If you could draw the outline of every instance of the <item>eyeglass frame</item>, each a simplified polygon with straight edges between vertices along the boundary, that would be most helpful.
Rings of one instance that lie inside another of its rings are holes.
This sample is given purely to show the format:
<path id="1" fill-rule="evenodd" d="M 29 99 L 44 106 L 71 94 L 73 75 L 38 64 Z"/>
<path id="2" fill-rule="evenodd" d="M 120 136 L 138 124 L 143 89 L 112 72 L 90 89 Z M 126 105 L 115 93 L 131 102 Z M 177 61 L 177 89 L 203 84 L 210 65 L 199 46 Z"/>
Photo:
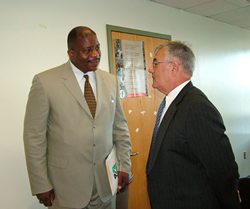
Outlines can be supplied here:
<path id="1" fill-rule="evenodd" d="M 152 62 L 152 67 L 155 68 L 158 64 L 163 63 L 168 63 L 169 64 L 173 62 L 174 61 L 167 61 L 163 62 Z"/>
<path id="2" fill-rule="evenodd" d="M 152 66 L 154 69 L 157 65 L 158 64 L 162 63 L 166 63 L 170 64 L 174 62 L 172 61 L 166 61 L 164 62 L 152 62 Z M 178 64 L 180 65 L 179 62 Z"/>

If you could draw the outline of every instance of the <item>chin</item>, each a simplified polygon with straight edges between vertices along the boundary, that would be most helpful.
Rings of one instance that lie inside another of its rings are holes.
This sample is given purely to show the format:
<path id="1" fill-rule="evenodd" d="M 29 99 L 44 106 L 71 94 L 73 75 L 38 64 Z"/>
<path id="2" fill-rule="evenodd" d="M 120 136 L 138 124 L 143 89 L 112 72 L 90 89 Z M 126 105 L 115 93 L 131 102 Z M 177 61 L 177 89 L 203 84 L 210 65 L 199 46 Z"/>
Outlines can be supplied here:
<path id="1" fill-rule="evenodd" d="M 153 83 L 152 86 L 153 88 L 157 88 L 156 84 Z"/>
<path id="2" fill-rule="evenodd" d="M 93 66 L 88 68 L 92 71 L 96 71 L 98 68 L 98 66 Z"/>

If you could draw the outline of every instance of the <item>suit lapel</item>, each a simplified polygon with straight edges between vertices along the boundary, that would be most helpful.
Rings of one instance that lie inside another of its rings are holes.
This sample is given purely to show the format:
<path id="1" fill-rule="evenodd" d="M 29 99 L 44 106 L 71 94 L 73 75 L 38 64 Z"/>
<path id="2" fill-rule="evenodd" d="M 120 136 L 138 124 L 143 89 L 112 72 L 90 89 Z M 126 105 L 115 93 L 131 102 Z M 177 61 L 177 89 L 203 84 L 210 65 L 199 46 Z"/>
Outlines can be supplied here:
<path id="1" fill-rule="evenodd" d="M 87 104 L 80 87 L 72 70 L 69 62 L 68 61 L 65 65 L 65 67 L 63 73 L 63 82 L 66 87 L 71 93 L 82 107 L 88 114 L 92 117 L 92 116 Z"/>
<path id="2" fill-rule="evenodd" d="M 99 69 L 98 68 L 95 72 L 96 82 L 96 86 L 97 100 L 96 113 L 96 117 L 97 117 L 101 109 L 101 106 L 102 102 L 98 102 L 98 101 L 102 101 L 103 83 L 104 85 L 103 78 L 104 77 L 102 77 Z"/>
<path id="3" fill-rule="evenodd" d="M 149 174 L 155 162 L 161 145 L 170 123 L 175 113 L 178 108 L 178 105 L 181 101 L 187 92 L 191 90 L 193 87 L 193 86 L 192 82 L 189 82 L 180 92 L 171 104 L 168 109 L 164 116 L 160 125 L 159 128 L 157 135 L 156 140 L 152 154 L 153 154 L 151 165 L 150 169 L 149 167 L 147 173 Z"/>

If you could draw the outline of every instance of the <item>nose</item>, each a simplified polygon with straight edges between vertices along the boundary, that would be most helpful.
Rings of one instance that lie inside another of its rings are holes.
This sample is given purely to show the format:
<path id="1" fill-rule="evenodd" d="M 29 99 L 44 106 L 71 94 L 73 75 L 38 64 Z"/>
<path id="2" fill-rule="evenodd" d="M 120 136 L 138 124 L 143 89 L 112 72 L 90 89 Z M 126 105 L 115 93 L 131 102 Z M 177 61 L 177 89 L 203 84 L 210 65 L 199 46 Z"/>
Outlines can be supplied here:
<path id="1" fill-rule="evenodd" d="M 153 73 L 153 66 L 151 66 L 148 70 L 149 73 Z"/>
<path id="2" fill-rule="evenodd" d="M 94 57 L 98 57 L 99 54 L 97 50 L 95 49 L 93 49 L 91 53 L 91 56 Z"/>

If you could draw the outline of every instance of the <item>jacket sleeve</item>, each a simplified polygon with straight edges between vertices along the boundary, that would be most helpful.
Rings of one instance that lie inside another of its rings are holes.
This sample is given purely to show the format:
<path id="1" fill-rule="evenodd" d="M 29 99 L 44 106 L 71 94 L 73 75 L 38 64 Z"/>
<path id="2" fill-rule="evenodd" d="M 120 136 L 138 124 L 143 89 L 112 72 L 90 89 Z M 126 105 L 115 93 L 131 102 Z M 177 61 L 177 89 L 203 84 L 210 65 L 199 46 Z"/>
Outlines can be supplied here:
<path id="1" fill-rule="evenodd" d="M 129 174 L 130 173 L 131 165 L 130 157 L 131 149 L 131 145 L 130 136 L 127 124 L 127 121 L 124 114 L 121 103 L 120 96 L 119 83 L 117 79 L 116 80 L 116 107 L 115 118 L 113 126 L 113 140 L 116 147 L 117 153 L 118 163 L 118 167 L 119 171 L 121 171 L 125 172 Z"/>
<path id="2" fill-rule="evenodd" d="M 189 142 L 194 152 L 199 159 L 206 170 L 207 175 L 211 186 L 214 192 L 223 208 L 228 209 L 236 209 L 240 207 L 237 191 L 237 183 L 239 176 L 238 172 L 238 168 L 231 146 L 230 141 L 225 133 L 225 127 L 222 118 L 220 114 L 214 106 L 208 101 L 199 101 L 192 105 L 188 109 L 188 115 L 189 121 L 187 131 L 188 129 Z"/>
<path id="3" fill-rule="evenodd" d="M 45 192 L 51 190 L 52 186 L 48 178 L 47 171 L 47 140 L 46 136 L 49 111 L 49 102 L 47 98 L 46 93 L 40 80 L 38 75 L 36 75 L 33 80 L 32 86 L 30 91 L 26 108 L 26 112 L 24 122 L 24 131 L 23 135 L 25 151 L 27 167 L 28 171 L 32 194 L 37 194 Z"/>

